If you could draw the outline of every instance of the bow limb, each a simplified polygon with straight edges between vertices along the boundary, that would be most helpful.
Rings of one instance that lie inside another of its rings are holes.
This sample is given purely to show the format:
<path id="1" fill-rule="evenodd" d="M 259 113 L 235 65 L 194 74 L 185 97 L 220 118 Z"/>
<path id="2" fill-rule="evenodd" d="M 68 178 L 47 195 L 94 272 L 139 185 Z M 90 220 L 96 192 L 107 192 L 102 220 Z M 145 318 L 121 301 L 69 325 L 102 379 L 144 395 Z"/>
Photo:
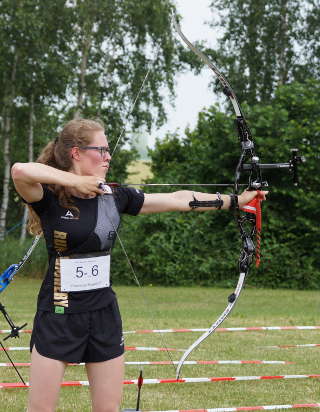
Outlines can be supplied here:
<path id="1" fill-rule="evenodd" d="M 181 369 L 185 361 L 196 347 L 214 332 L 227 317 L 230 313 L 235 305 L 238 298 L 242 290 L 246 275 L 246 273 L 242 272 L 239 277 L 237 285 L 235 291 L 228 298 L 228 304 L 224 311 L 215 322 L 211 325 L 209 329 L 194 342 L 184 353 L 180 359 L 176 369 L 176 379 L 179 379 Z"/>
<path id="2" fill-rule="evenodd" d="M 253 237 L 256 232 L 256 227 L 255 223 L 258 216 L 253 217 L 251 216 L 245 220 L 251 222 L 251 228 L 249 233 L 243 226 L 245 218 L 241 217 L 238 223 L 243 243 L 239 259 L 239 276 L 237 285 L 234 291 L 228 298 L 228 303 L 225 309 L 215 322 L 211 325 L 209 329 L 204 333 L 193 343 L 189 347 L 183 354 L 178 363 L 176 370 L 176 379 L 179 379 L 181 370 L 184 363 L 194 349 L 198 346 L 216 330 L 224 321 L 232 311 L 239 297 L 244 285 L 246 277 L 249 272 L 250 266 L 253 260 L 253 257 L 256 249 L 253 241 Z M 256 263 L 259 263 L 260 253 L 256 258 Z M 259 195 L 255 198 L 258 203 L 260 202 Z M 260 231 L 259 233 L 259 245 L 260 243 Z"/>
<path id="3" fill-rule="evenodd" d="M 254 145 L 251 132 L 244 115 L 235 93 L 227 80 L 224 76 L 209 58 L 188 40 L 182 31 L 177 21 L 173 17 L 173 26 L 182 40 L 192 52 L 194 52 L 215 74 L 222 86 L 222 89 L 225 95 L 230 99 L 236 116 L 236 124 L 242 151 L 235 172 L 234 192 L 238 194 L 238 187 L 243 166 L 246 159 L 255 160 L 251 164 L 251 171 L 249 179 L 249 189 L 254 190 L 267 186 L 267 182 L 262 182 L 262 178 L 258 161 L 260 160 L 256 155 L 254 149 Z M 253 175 L 255 175 L 255 181 L 251 180 Z"/>

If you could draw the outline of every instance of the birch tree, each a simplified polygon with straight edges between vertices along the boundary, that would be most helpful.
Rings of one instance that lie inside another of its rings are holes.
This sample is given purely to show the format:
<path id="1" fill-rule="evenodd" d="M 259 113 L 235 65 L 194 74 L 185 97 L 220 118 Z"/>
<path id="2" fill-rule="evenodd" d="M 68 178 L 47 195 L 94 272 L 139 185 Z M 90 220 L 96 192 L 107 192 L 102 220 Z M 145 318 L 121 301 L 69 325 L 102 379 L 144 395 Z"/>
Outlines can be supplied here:
<path id="1" fill-rule="evenodd" d="M 1 140 L 0 154 L 5 155 L 6 169 L 3 165 L 0 170 L 4 193 L 2 200 L 0 230 L 2 240 L 9 221 L 12 226 L 22 217 L 22 210 L 13 207 L 20 201 L 10 190 L 9 177 L 10 165 L 15 161 L 28 161 L 32 144 L 35 157 L 46 142 L 54 138 L 63 124 L 75 116 L 92 117 L 100 116 L 105 123 L 109 140 L 114 146 L 121 135 L 110 178 L 122 181 L 126 178 L 126 166 L 133 158 L 135 152 L 123 148 L 132 131 L 143 126 L 150 128 L 153 123 L 161 124 L 166 119 L 162 95 L 165 88 L 173 95 L 174 74 L 183 67 L 179 59 L 178 41 L 174 38 L 171 27 L 171 13 L 174 7 L 172 0 L 146 0 L 139 2 L 132 0 L 56 0 L 52 3 L 39 0 L 1 0 L 0 5 L 0 61 L 1 75 L 0 96 L 7 96 L 0 101 L 1 125 Z M 19 61 L 14 71 L 14 50 Z M 148 78 L 143 89 L 141 86 L 148 72 Z M 11 122 L 5 121 L 8 117 L 7 113 L 11 113 Z M 12 111 L 8 111 L 10 100 L 11 95 Z M 15 78 L 15 82 L 10 80 L 9 73 Z M 137 103 L 132 105 L 138 95 Z M 10 144 L 14 149 L 10 153 Z M 33 120 L 31 126 L 30 115 Z"/>
<path id="2" fill-rule="evenodd" d="M 222 28 L 224 33 L 219 42 L 218 59 L 233 86 L 237 92 L 238 97 L 242 101 L 246 100 L 251 104 L 261 101 L 268 103 L 279 85 L 287 84 L 295 79 L 295 73 L 301 62 L 301 54 L 299 50 L 301 45 L 300 32 L 305 20 L 306 1 L 297 0 L 220 0 L 210 3 L 215 17 L 219 11 L 219 17 L 212 21 L 212 26 Z"/>

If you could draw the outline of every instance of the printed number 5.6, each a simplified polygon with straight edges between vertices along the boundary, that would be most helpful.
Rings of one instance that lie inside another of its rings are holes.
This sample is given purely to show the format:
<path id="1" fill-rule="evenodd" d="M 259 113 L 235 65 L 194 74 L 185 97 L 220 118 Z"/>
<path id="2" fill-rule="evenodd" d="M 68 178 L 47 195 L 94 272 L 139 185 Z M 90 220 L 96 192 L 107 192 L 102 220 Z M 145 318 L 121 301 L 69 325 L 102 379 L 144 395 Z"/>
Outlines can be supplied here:
<path id="1" fill-rule="evenodd" d="M 83 267 L 77 267 L 76 272 L 76 276 L 77 278 L 81 278 L 84 274 L 87 274 L 83 272 Z M 98 271 L 98 265 L 93 265 L 91 270 L 92 276 L 97 276 L 99 272 Z"/>

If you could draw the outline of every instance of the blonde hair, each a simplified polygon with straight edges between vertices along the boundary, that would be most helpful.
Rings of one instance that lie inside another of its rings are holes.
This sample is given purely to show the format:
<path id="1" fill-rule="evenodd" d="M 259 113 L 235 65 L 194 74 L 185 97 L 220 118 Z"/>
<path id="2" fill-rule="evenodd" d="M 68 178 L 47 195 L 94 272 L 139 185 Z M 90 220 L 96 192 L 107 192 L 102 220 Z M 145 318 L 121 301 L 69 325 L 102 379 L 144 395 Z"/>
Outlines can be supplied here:
<path id="1" fill-rule="evenodd" d="M 95 131 L 104 131 L 105 129 L 102 121 L 98 119 L 93 120 L 92 119 L 74 119 L 66 123 L 64 127 L 55 140 L 51 141 L 44 147 L 36 161 L 43 164 L 65 171 L 69 171 L 72 166 L 72 161 L 70 153 L 70 148 L 77 146 L 79 147 L 89 145 L 92 139 L 92 133 Z M 58 196 L 59 204 L 63 207 L 72 209 L 79 214 L 78 208 L 73 203 L 70 195 L 64 186 L 56 185 L 48 185 L 48 188 L 54 192 Z M 42 230 L 39 217 L 29 205 L 28 208 L 28 229 L 30 233 L 34 235 L 42 233 Z"/>

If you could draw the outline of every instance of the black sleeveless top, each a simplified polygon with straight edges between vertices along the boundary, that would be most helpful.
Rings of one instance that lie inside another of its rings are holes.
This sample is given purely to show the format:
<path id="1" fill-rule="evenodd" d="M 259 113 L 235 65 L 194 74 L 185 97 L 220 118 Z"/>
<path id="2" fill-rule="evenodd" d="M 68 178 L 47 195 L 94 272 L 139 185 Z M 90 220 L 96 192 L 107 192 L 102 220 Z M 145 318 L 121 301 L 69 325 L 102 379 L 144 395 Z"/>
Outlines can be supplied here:
<path id="1" fill-rule="evenodd" d="M 67 209 L 59 205 L 58 199 L 51 190 L 43 186 L 44 194 L 41 200 L 29 204 L 40 218 L 48 253 L 48 269 L 38 296 L 38 309 L 60 313 L 75 313 L 98 309 L 108 306 L 116 297 L 111 287 L 83 292 L 62 292 L 60 282 L 61 278 L 60 267 L 60 256 L 66 256 L 84 254 L 93 254 L 101 252 L 110 252 L 116 239 L 116 233 L 120 224 L 120 214 L 124 213 L 132 215 L 138 215 L 144 201 L 144 193 L 132 188 L 117 188 L 110 194 L 101 195 L 91 199 L 82 199 L 73 197 L 74 205 L 78 208 L 79 214 L 73 209 Z"/>

